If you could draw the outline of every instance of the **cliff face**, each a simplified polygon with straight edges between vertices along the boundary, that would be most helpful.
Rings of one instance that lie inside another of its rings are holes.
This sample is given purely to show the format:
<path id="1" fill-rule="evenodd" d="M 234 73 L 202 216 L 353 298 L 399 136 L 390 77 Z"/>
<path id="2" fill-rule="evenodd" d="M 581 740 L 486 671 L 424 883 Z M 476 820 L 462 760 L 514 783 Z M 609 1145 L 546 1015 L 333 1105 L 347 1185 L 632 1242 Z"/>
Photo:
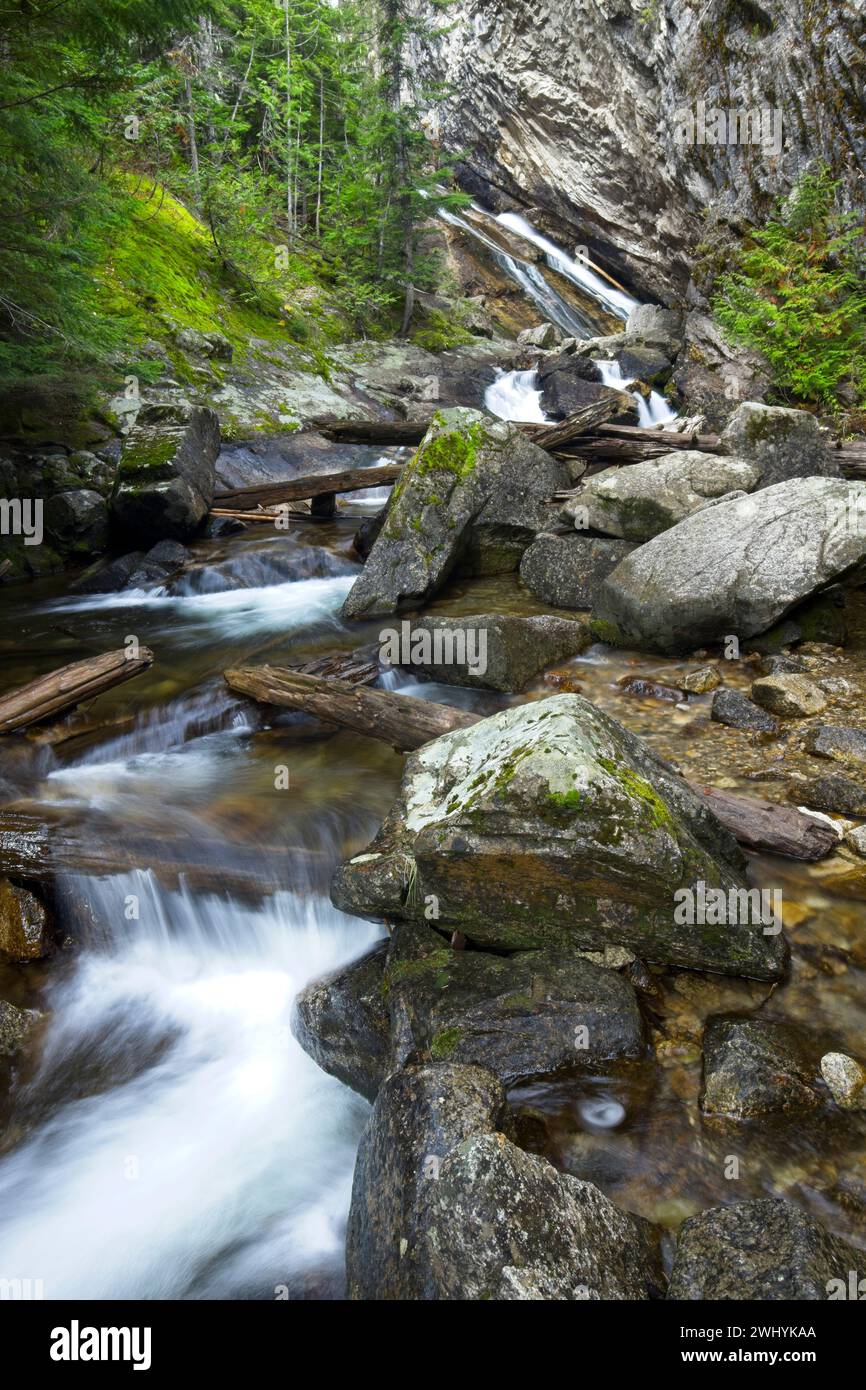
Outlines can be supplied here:
<path id="1" fill-rule="evenodd" d="M 866 0 L 543 0 L 455 0 L 443 10 L 431 0 L 409 0 L 418 18 L 440 30 L 438 38 L 412 38 L 412 63 L 421 82 L 447 83 L 449 94 L 429 114 L 430 135 L 462 160 L 457 170 L 463 186 L 494 209 L 523 208 L 566 246 L 585 245 L 645 297 L 672 302 L 686 298 L 696 246 L 706 236 L 707 214 L 721 241 L 764 216 L 776 195 L 787 190 L 810 161 L 824 160 L 845 180 L 850 206 L 862 208 L 866 197 Z M 727 119 L 727 112 L 763 112 L 762 124 Z M 706 144 L 687 141 L 704 133 Z"/>

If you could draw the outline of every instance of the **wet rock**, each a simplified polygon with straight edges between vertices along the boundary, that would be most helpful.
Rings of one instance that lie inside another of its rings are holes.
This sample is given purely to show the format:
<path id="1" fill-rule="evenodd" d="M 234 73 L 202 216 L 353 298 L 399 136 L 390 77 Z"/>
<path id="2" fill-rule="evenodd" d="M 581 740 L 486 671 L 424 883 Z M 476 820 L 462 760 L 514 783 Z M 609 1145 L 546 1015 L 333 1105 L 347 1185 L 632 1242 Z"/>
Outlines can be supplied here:
<path id="1" fill-rule="evenodd" d="M 196 531 L 206 516 L 213 498 L 215 482 L 215 465 L 221 443 L 217 413 L 209 408 L 197 408 L 186 425 L 152 430 L 136 425 L 128 435 L 118 472 L 118 487 L 112 502 L 113 520 L 119 531 L 151 543 L 166 538 L 185 539 Z"/>
<path id="2" fill-rule="evenodd" d="M 858 1062 L 846 1054 L 835 1052 L 829 1052 L 822 1057 L 820 1064 L 822 1076 L 838 1105 L 844 1109 L 859 1110 L 866 1110 L 866 1069 Z"/>
<path id="3" fill-rule="evenodd" d="M 529 346 L 544 349 L 551 348 L 562 342 L 563 336 L 560 330 L 551 322 L 545 322 L 535 327 L 526 329 L 519 333 L 517 341 L 523 346 Z"/>
<path id="4" fill-rule="evenodd" d="M 718 688 L 722 682 L 722 678 L 717 668 L 713 666 L 706 666 L 690 672 L 682 678 L 681 683 L 683 690 L 690 693 L 701 694 L 708 693 Z"/>
<path id="5" fill-rule="evenodd" d="M 513 708 L 425 745 L 406 760 L 400 795 L 373 844 L 338 869 L 331 887 L 335 905 L 355 915 L 423 922 L 428 904 L 435 903 L 439 928 L 460 928 L 471 940 L 506 949 L 564 947 L 599 950 L 610 944 L 623 945 L 644 959 L 761 978 L 777 978 L 784 970 L 785 943 L 748 925 L 725 931 L 675 922 L 673 894 L 700 882 L 726 890 L 740 886 L 744 859 L 732 838 L 703 805 L 642 742 L 581 696 L 563 694 Z"/>
<path id="6" fill-rule="evenodd" d="M 591 360 L 573 356 L 565 356 L 555 363 L 539 369 L 539 382 L 542 391 L 541 403 L 546 415 L 553 419 L 562 419 L 597 401 L 619 397 L 620 409 L 611 418 L 612 422 L 636 426 L 638 419 L 637 406 L 625 395 L 599 383 L 592 377 L 587 376 L 588 368 L 596 366 Z"/>
<path id="7" fill-rule="evenodd" d="M 761 676 L 773 676 L 791 674 L 802 674 L 808 669 L 805 661 L 795 656 L 789 655 L 770 655 L 761 660 L 757 668 Z"/>
<path id="8" fill-rule="evenodd" d="M 482 577 L 514 572 L 519 569 L 524 554 L 535 538 L 535 532 L 525 528 L 506 526 L 476 524 L 472 527 L 466 547 L 455 569 L 455 577 Z"/>
<path id="9" fill-rule="evenodd" d="M 364 519 L 353 537 L 353 548 L 356 554 L 364 561 L 368 558 L 373 546 L 381 531 L 387 512 L 387 504 L 377 513 Z"/>
<path id="10" fill-rule="evenodd" d="M 732 634 L 746 639 L 766 630 L 794 605 L 854 568 L 866 557 L 866 531 L 848 526 L 845 519 L 852 491 L 866 504 L 866 485 L 809 476 L 702 509 L 632 552 L 601 585 L 596 605 L 596 616 L 635 644 L 663 651 L 685 651 Z"/>
<path id="11" fill-rule="evenodd" d="M 637 380 L 651 386 L 663 386 L 669 378 L 672 370 L 672 362 L 662 351 L 648 347 L 630 347 L 621 350 L 617 357 L 617 361 L 624 378 L 628 381 Z"/>
<path id="12" fill-rule="evenodd" d="M 751 685 L 751 696 L 753 701 L 771 713 L 786 718 L 802 718 L 821 713 L 827 707 L 827 700 L 819 688 L 805 676 L 794 674 L 779 674 L 760 678 Z"/>
<path id="13" fill-rule="evenodd" d="M 178 542 L 171 540 L 162 540 L 155 545 L 147 552 L 146 559 L 152 563 L 164 566 L 168 572 L 181 568 L 190 563 L 193 558 L 191 552 Z"/>
<path id="14" fill-rule="evenodd" d="M 577 535 L 562 535 L 550 533 L 539 535 L 526 550 L 520 566 L 520 577 L 533 596 L 543 602 L 562 608 L 587 609 L 592 608 L 600 583 L 634 547 L 626 541 Z"/>
<path id="15" fill-rule="evenodd" d="M 394 613 L 401 605 L 427 600 L 443 584 L 469 546 L 473 526 L 511 526 L 537 533 L 552 521 L 551 496 L 570 481 L 568 468 L 531 443 L 513 425 L 469 410 L 459 408 L 437 413 L 418 452 L 410 460 L 392 494 L 386 519 L 362 572 L 345 602 L 343 613 L 347 618 L 367 618 Z"/>
<path id="16" fill-rule="evenodd" d="M 292 1018 L 292 1031 L 299 1043 L 321 1068 L 372 1101 L 377 1094 L 386 1073 L 390 1027 L 388 1011 L 382 989 L 385 964 L 389 942 L 379 943 L 358 960 L 310 984 L 297 995 Z"/>
<path id="17" fill-rule="evenodd" d="M 758 481 L 759 473 L 753 466 L 735 458 L 725 458 L 690 450 L 679 450 L 631 466 L 605 469 L 579 484 L 562 511 L 562 519 L 574 522 L 580 530 L 588 528 L 638 543 L 644 542 L 670 528 L 710 502 L 735 491 L 749 491 Z"/>
<path id="18" fill-rule="evenodd" d="M 38 1022 L 41 1016 L 38 1011 L 22 1009 L 0 998 L 0 1057 L 13 1057 L 26 1040 L 28 1035 Z"/>
<path id="19" fill-rule="evenodd" d="M 504 1096 L 499 1082 L 488 1070 L 445 1064 L 408 1068 L 385 1079 L 358 1149 L 347 1233 L 346 1259 L 349 1297 L 355 1300 L 428 1300 L 436 1297 L 427 1238 L 441 1170 L 448 1153 L 472 1135 L 492 1133 L 498 1126 L 504 1110 Z"/>
<path id="20" fill-rule="evenodd" d="M 407 640 L 400 644 L 406 650 L 401 654 L 398 643 L 398 629 L 393 629 L 396 660 L 388 655 L 387 643 L 382 650 L 385 659 L 423 673 L 442 683 L 505 692 L 521 692 L 533 677 L 555 662 L 577 655 L 590 644 L 587 626 L 581 622 L 544 615 L 525 617 L 490 614 L 464 617 L 425 617 L 414 623 L 404 623 Z"/>
<path id="21" fill-rule="evenodd" d="M 85 488 L 54 494 L 45 505 L 45 523 L 46 531 L 56 545 L 68 553 L 93 554 L 105 549 L 107 543 L 109 517 L 107 501 L 97 492 Z"/>
<path id="22" fill-rule="evenodd" d="M 544 1299 L 562 1301 L 607 1300 L 641 1300 L 660 1295 L 664 1285 L 659 1256 L 658 1232 L 650 1223 L 619 1210 L 594 1184 L 560 1173 L 543 1159 L 522 1151 L 500 1134 L 477 1135 L 461 1143 L 443 1162 L 439 1181 L 433 1185 L 428 1242 L 436 1298 L 467 1301 Z"/>
<path id="23" fill-rule="evenodd" d="M 835 586 L 802 604 L 798 605 L 779 622 L 772 626 L 764 633 L 749 639 L 747 645 L 750 650 L 770 654 L 783 652 L 790 645 L 802 643 L 805 648 L 811 640 L 835 646 L 843 646 L 847 638 L 847 628 L 845 612 L 845 591 L 839 586 Z"/>
<path id="24" fill-rule="evenodd" d="M 834 1280 L 842 1280 L 847 1288 L 849 1270 L 858 1268 L 858 1254 L 846 1241 L 832 1235 L 810 1216 L 781 1199 L 766 1198 L 711 1209 L 687 1220 L 681 1228 L 668 1293 L 668 1299 L 751 1301 L 824 1300 L 830 1297 Z"/>
<path id="25" fill-rule="evenodd" d="M 866 817 L 866 786 L 845 777 L 833 775 L 808 780 L 804 783 L 797 783 L 791 790 L 791 798 L 801 804 L 817 810 L 845 815 L 862 816 Z"/>
<path id="26" fill-rule="evenodd" d="M 857 854 L 862 857 L 866 857 L 866 826 L 860 826 L 848 831 L 845 836 L 845 843 Z M 861 793 L 862 800 L 866 802 L 866 794 Z M 866 814 L 865 811 L 860 814 Z"/>
<path id="27" fill-rule="evenodd" d="M 753 464 L 760 472 L 760 487 L 764 488 L 795 478 L 815 476 L 839 477 L 839 469 L 826 445 L 826 438 L 815 416 L 808 412 L 770 406 L 750 401 L 740 404 L 721 435 L 722 445 L 727 451 Z"/>
<path id="28" fill-rule="evenodd" d="M 638 698 L 658 700 L 662 702 L 678 704 L 684 700 L 684 692 L 677 688 L 665 685 L 657 681 L 634 675 L 628 675 L 618 679 L 617 684 L 624 693 Z"/>
<path id="29" fill-rule="evenodd" d="M 13 885 L 8 879 L 0 878 L 0 960 L 19 963 L 40 959 L 50 954 L 55 947 L 44 906 L 30 891 Z"/>
<path id="30" fill-rule="evenodd" d="M 852 766 L 859 767 L 866 766 L 866 729 L 840 726 L 823 725 L 808 732 L 803 745 L 809 753 Z"/>
<path id="31" fill-rule="evenodd" d="M 145 559 L 145 554 L 141 551 L 136 551 L 106 562 L 100 562 L 87 569 L 71 586 L 73 591 L 87 594 L 116 592 L 124 588 L 133 574 L 140 568 Z"/>
<path id="32" fill-rule="evenodd" d="M 763 1114 L 809 1110 L 819 1104 L 820 1098 L 815 1088 L 816 1068 L 804 1039 L 792 1025 L 768 1019 L 733 1015 L 712 1017 L 707 1024 L 703 1039 L 704 1073 L 701 1106 L 705 1114 L 745 1120 Z"/>
<path id="33" fill-rule="evenodd" d="M 761 709 L 740 692 L 727 688 L 717 690 L 714 696 L 711 709 L 711 718 L 715 721 L 733 728 L 762 733 L 777 733 L 779 727 L 776 719 Z"/>

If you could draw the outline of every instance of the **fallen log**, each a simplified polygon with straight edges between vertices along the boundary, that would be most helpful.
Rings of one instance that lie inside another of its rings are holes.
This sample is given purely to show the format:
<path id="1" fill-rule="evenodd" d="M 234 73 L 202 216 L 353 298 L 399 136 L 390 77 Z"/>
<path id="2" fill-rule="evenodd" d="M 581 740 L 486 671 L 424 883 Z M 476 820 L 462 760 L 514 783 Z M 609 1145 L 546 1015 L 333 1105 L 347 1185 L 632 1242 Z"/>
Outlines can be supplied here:
<path id="1" fill-rule="evenodd" d="M 518 428 L 537 445 L 549 451 L 560 447 L 606 423 L 615 415 L 624 410 L 633 411 L 634 405 L 632 397 L 625 392 L 610 390 L 608 395 L 590 403 L 560 422 L 552 424 L 518 423 Z"/>
<path id="2" fill-rule="evenodd" d="M 261 703 L 298 710 L 312 715 L 324 721 L 385 742 L 401 752 L 412 750 L 444 734 L 477 722 L 479 716 L 440 704 L 283 668 L 264 666 L 227 670 L 223 675 L 230 688 Z"/>
<path id="3" fill-rule="evenodd" d="M 270 482 L 239 489 L 222 491 L 215 494 L 212 506 L 217 513 L 227 514 L 233 511 L 246 511 L 261 507 L 271 507 L 303 500 L 387 485 L 396 482 L 404 466 L 398 462 L 375 467 L 355 469 L 332 473 L 322 473 L 280 482 Z"/>
<path id="4" fill-rule="evenodd" d="M 153 654 L 148 648 L 139 648 L 139 656 L 131 656 L 125 648 L 68 665 L 0 697 L 0 734 L 22 728 L 97 696 L 147 669 L 153 662 Z"/>
<path id="5" fill-rule="evenodd" d="M 808 861 L 823 859 L 839 845 L 839 838 L 835 830 L 827 823 L 794 808 L 700 784 L 690 780 L 688 784 L 705 802 L 716 817 L 736 838 L 741 845 L 752 850 Z"/>
<path id="6" fill-rule="evenodd" d="M 258 701 L 303 711 L 355 732 L 386 742 L 399 751 L 410 751 L 435 738 L 478 722 L 483 716 L 390 692 L 352 687 L 340 681 L 305 675 L 284 668 L 262 667 L 225 671 L 225 679 L 231 688 Z M 746 849 L 810 861 L 825 857 L 839 844 L 833 828 L 795 809 L 688 781 L 689 786 Z"/>

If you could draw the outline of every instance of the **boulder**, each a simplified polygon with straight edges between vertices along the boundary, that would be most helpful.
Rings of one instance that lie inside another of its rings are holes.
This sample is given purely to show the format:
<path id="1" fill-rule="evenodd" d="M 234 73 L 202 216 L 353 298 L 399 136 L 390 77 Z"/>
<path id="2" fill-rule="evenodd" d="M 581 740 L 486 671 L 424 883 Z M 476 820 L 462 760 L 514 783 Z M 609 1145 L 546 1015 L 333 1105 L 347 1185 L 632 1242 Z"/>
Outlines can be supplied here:
<path id="1" fill-rule="evenodd" d="M 802 675 L 786 673 L 763 677 L 752 683 L 751 697 L 759 705 L 773 714 L 788 718 L 803 718 L 821 713 L 827 707 L 827 699 L 818 686 Z"/>
<path id="2" fill-rule="evenodd" d="M 25 1042 L 28 1035 L 38 1022 L 41 1016 L 38 1011 L 22 1009 L 0 998 L 0 1058 L 14 1056 Z"/>
<path id="3" fill-rule="evenodd" d="M 427 1239 L 436 1299 L 451 1301 L 526 1300 L 586 1301 L 647 1299 L 661 1295 L 664 1285 L 657 1230 L 649 1222 L 620 1210 L 593 1184 L 559 1172 L 543 1159 L 522 1151 L 501 1134 L 476 1135 L 457 1146 L 442 1164 L 439 1180 L 433 1186 Z"/>
<path id="4" fill-rule="evenodd" d="M 766 733 L 778 733 L 778 721 L 738 691 L 726 688 L 716 690 L 711 707 L 711 719 L 726 726 L 751 732 Z"/>
<path id="5" fill-rule="evenodd" d="M 11 884 L 6 878 L 0 878 L 0 959 L 17 964 L 44 958 L 52 952 L 54 945 L 45 908 L 31 892 Z"/>
<path id="6" fill-rule="evenodd" d="M 354 1300 L 428 1300 L 436 1297 L 427 1239 L 432 1206 L 444 1160 L 454 1147 L 473 1135 L 491 1133 L 497 1128 L 505 1106 L 501 1085 L 488 1070 L 444 1064 L 408 1068 L 389 1076 L 382 1085 L 360 1143 L 355 1170 L 347 1232 L 346 1259 L 349 1297 Z"/>
<path id="7" fill-rule="evenodd" d="M 544 322 L 538 326 L 520 331 L 517 341 L 520 345 L 545 349 L 553 348 L 563 340 L 563 333 L 552 322 Z"/>
<path id="8" fill-rule="evenodd" d="M 631 553 L 601 585 L 596 605 L 597 617 L 633 644 L 667 652 L 686 651 L 732 634 L 746 639 L 764 631 L 796 605 L 834 581 L 851 575 L 866 558 L 866 529 L 849 525 L 849 507 L 858 499 L 866 506 L 866 485 L 810 476 L 775 485 L 750 495 L 701 509 Z"/>
<path id="9" fill-rule="evenodd" d="M 380 647 L 380 655 L 394 664 L 407 666 L 445 684 L 508 692 L 522 691 L 532 678 L 551 665 L 585 650 L 590 640 L 586 625 L 578 621 L 546 615 L 528 617 L 493 614 L 463 617 L 425 617 L 414 623 L 402 623 L 402 631 L 390 630 L 397 660 L 388 655 L 388 646 Z"/>
<path id="10" fill-rule="evenodd" d="M 339 868 L 331 885 L 334 904 L 353 915 L 424 922 L 434 905 L 437 927 L 461 930 L 472 940 L 501 949 L 566 948 L 597 950 L 616 943 L 651 961 L 763 978 L 780 978 L 787 954 L 782 937 L 746 924 L 725 930 L 678 922 L 674 893 L 701 883 L 724 892 L 741 886 L 745 860 L 734 841 L 697 797 L 641 741 L 580 695 L 562 694 L 512 708 L 425 745 L 406 760 L 400 796 L 372 845 Z"/>
<path id="11" fill-rule="evenodd" d="M 45 505 L 45 521 L 46 531 L 56 545 L 68 553 L 93 554 L 105 549 L 108 538 L 109 515 L 107 501 L 97 492 L 86 488 L 54 494 Z"/>
<path id="12" fill-rule="evenodd" d="M 612 467 L 595 474 L 579 484 L 563 509 L 562 517 L 582 530 L 588 528 L 638 543 L 644 542 L 674 526 L 692 513 L 732 492 L 749 492 L 761 476 L 755 467 L 736 458 L 726 458 L 690 450 L 677 450 L 668 454 L 627 467 Z"/>
<path id="13" fill-rule="evenodd" d="M 767 1198 L 713 1208 L 687 1220 L 680 1230 L 667 1298 L 678 1300 L 776 1301 L 829 1299 L 836 1287 L 848 1288 L 849 1271 L 858 1269 L 862 1260 L 857 1251 L 842 1239 L 834 1236 L 810 1216 L 782 1199 Z"/>
<path id="14" fill-rule="evenodd" d="M 600 583 L 634 547 L 628 542 L 584 535 L 545 533 L 538 536 L 525 551 L 520 567 L 520 579 L 537 600 L 555 607 L 589 610 L 592 606 Z"/>
<path id="15" fill-rule="evenodd" d="M 680 311 L 668 309 L 660 305 L 647 303 L 637 305 L 630 311 L 626 325 L 626 333 L 643 344 L 656 347 L 672 357 L 676 355 L 682 345 L 684 317 Z"/>
<path id="16" fill-rule="evenodd" d="M 296 998 L 292 1018 L 292 1031 L 298 1042 L 322 1069 L 372 1101 L 378 1092 L 386 1071 L 390 1028 L 388 1011 L 382 989 L 385 964 L 389 942 L 379 943 L 358 960 L 308 985 Z"/>
<path id="17" fill-rule="evenodd" d="M 346 618 L 370 618 L 393 613 L 404 604 L 425 602 L 441 587 L 469 545 L 474 526 L 508 526 L 535 533 L 546 528 L 553 518 L 552 494 L 571 483 L 568 468 L 529 441 L 514 425 L 467 409 L 459 408 L 437 413 L 420 448 L 407 465 L 391 496 L 387 516 L 362 572 L 348 595 L 342 612 Z"/>
<path id="18" fill-rule="evenodd" d="M 846 816 L 866 817 L 866 786 L 843 776 L 833 775 L 811 779 L 794 785 L 790 792 L 791 798 L 798 803 L 820 811 L 835 813 Z"/>
<path id="19" fill-rule="evenodd" d="M 845 1110 L 866 1110 L 866 1069 L 852 1057 L 838 1052 L 829 1052 L 822 1057 L 820 1064 L 822 1076 L 838 1105 Z"/>
<path id="20" fill-rule="evenodd" d="M 812 754 L 854 767 L 866 767 L 866 729 L 840 726 L 824 725 L 809 731 L 804 742 L 804 747 Z"/>
<path id="21" fill-rule="evenodd" d="M 611 418 L 614 423 L 636 425 L 638 421 L 637 407 L 624 393 L 598 383 L 594 375 L 588 376 L 589 369 L 600 373 L 593 360 L 574 356 L 565 356 L 539 369 L 538 375 L 541 388 L 541 404 L 547 416 L 553 419 L 563 419 L 590 404 L 608 398 L 619 398 L 621 408 Z"/>
<path id="22" fill-rule="evenodd" d="M 730 419 L 721 436 L 722 446 L 730 453 L 753 464 L 761 474 L 759 487 L 763 488 L 795 478 L 815 476 L 839 477 L 839 469 L 826 445 L 826 438 L 815 416 L 808 412 L 766 405 L 750 401 L 741 404 Z"/>
<path id="23" fill-rule="evenodd" d="M 816 1087 L 816 1067 L 804 1038 L 792 1025 L 758 1017 L 719 1015 L 708 1020 L 703 1039 L 704 1069 L 701 1107 L 705 1114 L 737 1119 L 748 1119 L 758 1115 L 812 1109 L 821 1102 Z"/>
<path id="24" fill-rule="evenodd" d="M 209 408 L 196 408 L 187 424 L 153 431 L 137 425 L 129 433 L 119 467 L 117 487 L 112 503 L 113 521 L 120 532 L 149 544 L 165 538 L 183 540 L 195 533 L 205 518 L 213 499 L 215 480 L 215 465 L 221 443 L 217 413 Z"/>
<path id="25" fill-rule="evenodd" d="M 617 361 L 625 381 L 639 380 L 647 385 L 656 386 L 664 385 L 669 378 L 672 370 L 671 360 L 664 352 L 652 347 L 636 346 L 622 349 L 617 356 Z"/>

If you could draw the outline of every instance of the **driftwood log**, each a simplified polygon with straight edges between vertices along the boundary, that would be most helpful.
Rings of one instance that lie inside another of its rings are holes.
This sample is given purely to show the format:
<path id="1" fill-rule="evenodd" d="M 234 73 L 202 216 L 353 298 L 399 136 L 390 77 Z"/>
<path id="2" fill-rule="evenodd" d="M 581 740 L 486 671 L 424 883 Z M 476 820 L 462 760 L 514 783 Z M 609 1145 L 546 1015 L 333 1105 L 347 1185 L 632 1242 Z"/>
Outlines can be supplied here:
<path id="1" fill-rule="evenodd" d="M 338 680 L 325 679 L 273 666 L 225 671 L 225 678 L 230 688 L 260 702 L 300 710 L 360 734 L 379 739 L 404 753 L 453 730 L 469 727 L 483 717 L 444 705 L 383 691 L 349 686 Z M 823 858 L 836 848 L 839 840 L 833 828 L 793 808 L 689 782 L 691 788 L 745 848 L 810 861 Z"/>
<path id="2" fill-rule="evenodd" d="M 125 648 L 68 665 L 0 697 L 0 734 L 23 728 L 97 696 L 147 669 L 153 663 L 153 654 L 148 648 L 140 648 L 138 656 L 132 657 Z"/>
<path id="3" fill-rule="evenodd" d="M 403 467 L 399 462 L 374 467 L 311 475 L 282 482 L 271 482 L 241 489 L 227 490 L 216 493 L 213 500 L 213 509 L 217 512 L 253 510 L 258 507 L 271 507 L 298 501 L 332 496 L 336 494 L 391 484 L 399 477 Z"/>

